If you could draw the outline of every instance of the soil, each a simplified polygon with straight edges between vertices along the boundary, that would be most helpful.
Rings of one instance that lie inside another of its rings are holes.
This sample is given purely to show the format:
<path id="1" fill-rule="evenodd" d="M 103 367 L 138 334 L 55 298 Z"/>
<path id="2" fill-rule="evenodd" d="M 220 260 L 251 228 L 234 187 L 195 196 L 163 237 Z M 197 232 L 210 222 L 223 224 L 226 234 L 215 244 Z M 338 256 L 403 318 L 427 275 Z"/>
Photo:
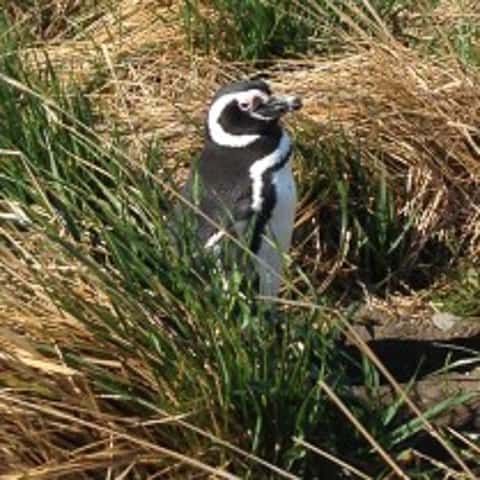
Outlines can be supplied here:
<path id="1" fill-rule="evenodd" d="M 480 319 L 464 319 L 450 315 L 440 315 L 427 312 L 420 318 L 369 307 L 363 309 L 354 321 L 354 329 L 362 338 L 381 361 L 399 384 L 407 390 L 410 398 L 423 413 L 451 396 L 465 394 L 470 398 L 429 419 L 433 425 L 443 429 L 450 427 L 463 434 L 480 432 Z M 411 447 L 435 458 L 445 458 L 445 453 L 439 445 L 426 431 L 412 440 Z M 362 384 L 362 373 L 359 366 L 351 365 L 349 374 L 352 379 L 352 388 L 354 395 L 361 399 L 371 398 L 371 394 Z M 384 378 L 380 379 L 381 384 L 376 394 L 381 403 L 390 404 L 398 395 Z M 352 358 L 361 359 L 360 349 L 347 339 L 344 346 Z M 404 414 L 405 421 L 414 416 L 406 407 Z"/>

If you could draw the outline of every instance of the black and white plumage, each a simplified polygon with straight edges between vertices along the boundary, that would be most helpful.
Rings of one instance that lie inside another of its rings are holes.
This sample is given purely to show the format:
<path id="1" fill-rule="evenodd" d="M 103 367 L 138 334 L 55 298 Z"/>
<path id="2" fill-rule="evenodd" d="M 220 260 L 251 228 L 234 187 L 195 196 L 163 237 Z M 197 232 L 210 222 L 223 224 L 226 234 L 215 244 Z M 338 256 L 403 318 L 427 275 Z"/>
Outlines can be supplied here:
<path id="1" fill-rule="evenodd" d="M 202 212 L 223 228 L 219 229 L 203 218 L 199 218 L 198 236 L 206 249 L 215 249 L 228 232 L 241 236 L 248 230 L 251 234 L 249 247 L 256 255 L 256 269 L 259 276 L 260 294 L 267 296 L 276 296 L 280 285 L 282 270 L 282 253 L 289 249 L 292 235 L 296 201 L 296 190 L 291 168 L 292 144 L 290 138 L 278 121 L 286 113 L 301 108 L 301 102 L 296 96 L 280 97 L 273 96 L 269 86 L 262 80 L 236 82 L 221 89 L 214 97 L 207 114 L 205 143 L 197 165 L 185 187 L 185 194 L 193 199 L 194 179 L 199 179 L 200 189 L 199 206 Z"/>

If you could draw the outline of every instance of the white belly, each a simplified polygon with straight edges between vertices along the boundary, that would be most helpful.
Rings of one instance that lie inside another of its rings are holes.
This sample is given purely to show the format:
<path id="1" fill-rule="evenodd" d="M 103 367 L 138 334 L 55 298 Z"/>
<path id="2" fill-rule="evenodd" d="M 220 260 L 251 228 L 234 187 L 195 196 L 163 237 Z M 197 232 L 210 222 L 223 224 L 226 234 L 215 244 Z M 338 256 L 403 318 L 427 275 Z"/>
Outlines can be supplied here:
<path id="1" fill-rule="evenodd" d="M 260 294 L 267 296 L 277 296 L 280 285 L 283 268 L 283 254 L 289 250 L 291 243 L 295 215 L 296 201 L 296 189 L 290 163 L 290 161 L 284 168 L 274 173 L 273 178 L 276 194 L 276 203 L 266 229 L 265 236 L 262 241 L 262 245 L 258 253 L 259 260 L 257 267 L 260 278 Z M 269 269 L 263 263 L 268 265 Z"/>
<path id="2" fill-rule="evenodd" d="M 282 251 L 286 252 L 290 247 L 296 208 L 296 188 L 290 164 L 289 162 L 284 168 L 274 174 L 273 178 L 273 182 L 275 186 L 276 196 L 276 203 L 270 220 L 268 225 L 269 230 Z"/>

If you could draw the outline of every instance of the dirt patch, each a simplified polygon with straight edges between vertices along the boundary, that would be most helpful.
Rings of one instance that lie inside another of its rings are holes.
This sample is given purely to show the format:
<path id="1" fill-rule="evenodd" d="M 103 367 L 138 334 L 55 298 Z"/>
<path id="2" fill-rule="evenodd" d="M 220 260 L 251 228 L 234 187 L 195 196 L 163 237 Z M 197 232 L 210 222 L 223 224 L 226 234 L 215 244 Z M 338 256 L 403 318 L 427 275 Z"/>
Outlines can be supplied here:
<path id="1" fill-rule="evenodd" d="M 480 427 L 480 319 L 464 319 L 452 316 L 448 328 L 440 328 L 434 313 L 424 308 L 420 315 L 407 315 L 406 306 L 388 309 L 384 307 L 371 305 L 361 310 L 355 319 L 354 328 L 399 384 L 403 386 L 417 406 L 424 412 L 450 397 L 459 396 L 471 397 L 462 402 L 458 402 L 432 420 L 438 426 L 477 431 Z M 361 367 L 361 351 L 357 346 L 347 341 L 345 345 L 346 350 L 354 361 L 348 368 L 349 375 L 352 381 L 354 394 L 360 398 L 366 399 L 369 394 L 363 383 Z M 380 402 L 386 405 L 392 403 L 398 396 L 382 376 L 380 380 L 381 385 L 376 393 Z"/>

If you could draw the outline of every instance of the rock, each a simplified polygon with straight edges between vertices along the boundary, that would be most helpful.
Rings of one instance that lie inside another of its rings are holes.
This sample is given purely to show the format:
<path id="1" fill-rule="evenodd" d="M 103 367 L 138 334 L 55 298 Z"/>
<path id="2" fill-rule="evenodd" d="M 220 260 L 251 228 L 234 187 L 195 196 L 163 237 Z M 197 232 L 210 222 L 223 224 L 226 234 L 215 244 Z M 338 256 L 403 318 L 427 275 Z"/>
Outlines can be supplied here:
<path id="1" fill-rule="evenodd" d="M 462 318 L 458 316 L 448 312 L 436 312 L 432 317 L 432 323 L 439 329 L 443 331 L 447 331 L 452 329 Z"/>

